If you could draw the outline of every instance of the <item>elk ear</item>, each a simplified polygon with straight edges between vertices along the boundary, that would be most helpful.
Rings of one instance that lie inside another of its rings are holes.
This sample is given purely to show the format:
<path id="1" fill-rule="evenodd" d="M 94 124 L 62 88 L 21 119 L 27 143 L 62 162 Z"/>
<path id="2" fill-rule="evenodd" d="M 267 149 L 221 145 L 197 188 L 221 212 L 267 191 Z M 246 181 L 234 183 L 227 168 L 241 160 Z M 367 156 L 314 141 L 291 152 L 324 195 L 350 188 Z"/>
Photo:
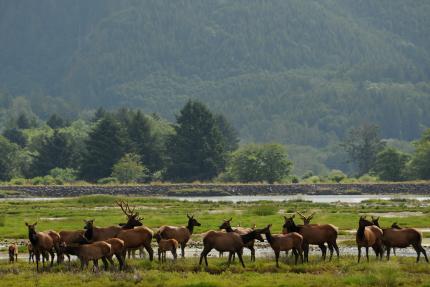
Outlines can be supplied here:
<path id="1" fill-rule="evenodd" d="M 32 225 L 35 226 L 37 225 L 37 221 Z"/>
<path id="2" fill-rule="evenodd" d="M 192 219 L 191 218 L 188 213 L 186 214 L 188 219 Z"/>
<path id="3" fill-rule="evenodd" d="M 29 225 L 26 221 L 25 224 L 26 226 L 30 226 Z"/>
<path id="4" fill-rule="evenodd" d="M 295 215 L 294 213 L 291 217 L 292 220 L 295 216 Z"/>
<path id="5" fill-rule="evenodd" d="M 232 221 L 232 216 L 229 220 L 226 221 L 230 222 Z"/>
<path id="6" fill-rule="evenodd" d="M 285 215 L 283 216 L 285 221 L 288 221 L 288 219 Z"/>

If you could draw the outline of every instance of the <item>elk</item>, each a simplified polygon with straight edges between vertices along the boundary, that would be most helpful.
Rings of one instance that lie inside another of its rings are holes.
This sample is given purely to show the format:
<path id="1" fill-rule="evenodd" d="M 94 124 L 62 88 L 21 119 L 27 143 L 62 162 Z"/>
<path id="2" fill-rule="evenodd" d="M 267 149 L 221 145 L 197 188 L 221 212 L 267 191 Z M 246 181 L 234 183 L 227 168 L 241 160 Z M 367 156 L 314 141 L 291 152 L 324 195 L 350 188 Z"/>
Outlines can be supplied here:
<path id="1" fill-rule="evenodd" d="M 98 270 L 98 260 L 102 259 L 106 271 L 108 268 L 107 256 L 111 256 L 112 251 L 111 244 L 103 241 L 99 241 L 94 243 L 84 244 L 75 244 L 67 245 L 63 243 L 64 252 L 69 254 L 76 255 L 79 259 L 81 263 L 81 271 L 87 266 L 89 261 L 93 261 L 93 268 Z"/>
<path id="2" fill-rule="evenodd" d="M 85 230 L 84 235 L 91 242 L 101 241 L 113 238 L 118 238 L 124 241 L 125 250 L 124 251 L 123 257 L 125 260 L 126 254 L 126 250 L 138 248 L 142 246 L 147 250 L 150 260 L 153 261 L 153 251 L 151 245 L 153 234 L 152 230 L 146 227 L 142 226 L 141 220 L 144 218 L 139 217 L 139 214 L 129 207 L 127 203 L 123 202 L 117 202 L 117 203 L 128 218 L 127 223 L 122 226 L 113 226 L 105 228 L 99 228 L 94 226 L 94 220 L 84 220 L 85 224 Z"/>
<path id="3" fill-rule="evenodd" d="M 191 216 L 187 214 L 188 219 L 188 223 L 186 227 L 165 226 L 161 226 L 158 231 L 158 232 L 164 240 L 165 239 L 173 239 L 177 240 L 181 247 L 181 257 L 185 257 L 185 249 L 186 245 L 190 238 L 193 233 L 195 225 L 196 226 L 201 226 L 201 225 L 194 217 L 194 215 Z"/>
<path id="4" fill-rule="evenodd" d="M 179 246 L 178 240 L 174 239 L 162 239 L 161 235 L 158 232 L 155 236 L 156 240 L 158 244 L 158 260 L 162 262 L 166 262 L 166 252 L 169 251 L 172 253 L 174 260 L 178 259 L 177 258 L 177 252 L 176 252 Z"/>
<path id="5" fill-rule="evenodd" d="M 207 256 L 212 249 L 215 249 L 220 252 L 229 252 L 228 265 L 230 265 L 232 256 L 235 252 L 239 259 L 242 266 L 245 267 L 242 257 L 243 247 L 249 242 L 261 237 L 261 234 L 265 231 L 261 229 L 256 229 L 246 234 L 240 235 L 234 232 L 211 231 L 207 232 L 203 239 L 203 243 L 204 247 L 202 252 L 200 256 L 199 265 L 201 265 L 204 257 L 206 267 L 207 265 L 208 267 Z"/>
<path id="6" fill-rule="evenodd" d="M 54 242 L 51 236 L 46 232 L 36 232 L 36 228 L 37 222 L 33 224 L 28 224 L 26 221 L 25 223 L 28 228 L 28 236 L 31 243 L 33 247 L 35 258 L 36 256 L 36 268 L 39 272 L 39 267 L 40 255 L 42 255 L 42 265 L 44 270 L 45 254 L 48 252 L 51 256 L 51 267 L 53 266 L 54 254 Z"/>
<path id="7" fill-rule="evenodd" d="M 232 217 L 228 220 L 225 220 L 219 228 L 220 230 L 225 229 L 227 233 L 228 232 L 234 232 L 240 235 L 243 235 L 248 233 L 255 229 L 255 225 L 253 228 L 249 228 L 237 227 L 237 228 L 233 230 L 231 226 Z M 245 246 L 246 248 L 250 249 L 251 253 L 251 261 L 255 261 L 255 250 L 254 246 L 255 240 L 251 240 L 253 241 L 249 241 Z M 257 238 L 260 242 L 265 240 L 259 234 Z M 233 261 L 234 259 L 234 252 L 233 254 Z M 222 252 L 220 252 L 220 253 L 222 257 Z"/>
<path id="8" fill-rule="evenodd" d="M 429 262 L 425 249 L 422 246 L 422 233 L 416 229 L 412 228 L 400 228 L 396 223 L 390 228 L 383 228 L 382 230 L 383 234 L 382 239 L 382 243 L 386 246 L 387 250 L 387 260 L 391 259 L 390 258 L 390 248 L 405 248 L 411 245 L 417 253 L 417 257 L 416 262 L 419 262 L 421 252 L 423 254 L 427 262 Z M 379 227 L 379 217 L 375 218 L 372 215 L 372 223 Z"/>
<path id="9" fill-rule="evenodd" d="M 298 259 L 300 255 L 302 264 L 303 262 L 303 251 L 302 247 L 303 243 L 303 236 L 296 232 L 287 233 L 287 234 L 276 235 L 272 235 L 270 231 L 272 224 L 269 224 L 264 230 L 266 238 L 269 243 L 275 254 L 276 260 L 276 266 L 279 267 L 279 257 L 281 251 L 287 251 L 291 250 L 295 256 L 295 264 L 297 264 Z"/>
<path id="10" fill-rule="evenodd" d="M 286 234 L 293 232 L 297 232 L 303 236 L 303 243 L 304 259 L 307 263 L 308 261 L 309 245 L 318 245 L 322 252 L 322 257 L 324 261 L 326 257 L 326 248 L 325 243 L 327 243 L 331 252 L 330 260 L 332 259 L 333 249 L 335 249 L 338 257 L 339 257 L 339 250 L 336 242 L 338 233 L 338 229 L 334 225 L 328 224 L 321 225 L 317 224 L 296 225 L 293 219 L 294 215 L 290 217 L 284 216 L 285 222 L 283 226 L 283 233 Z"/>
<path id="11" fill-rule="evenodd" d="M 67 245 L 69 245 L 73 243 L 78 242 L 81 237 L 83 236 L 84 232 L 84 230 L 78 230 L 76 231 L 61 231 L 59 232 L 60 238 L 60 240 L 63 244 L 63 242 Z M 70 255 L 66 253 L 64 253 L 68 258 L 69 264 L 70 262 Z M 64 252 L 64 248 L 63 251 Z"/>
<path id="12" fill-rule="evenodd" d="M 145 257 L 144 248 L 143 246 L 140 247 L 135 249 L 131 249 L 127 250 L 127 255 L 128 259 L 132 258 L 135 259 L 136 257 L 136 252 L 138 249 L 139 253 L 139 258 L 143 258 Z"/>
<path id="13" fill-rule="evenodd" d="M 356 237 L 356 241 L 358 249 L 358 262 L 360 262 L 361 256 L 361 248 L 365 246 L 367 260 L 369 263 L 369 257 L 368 253 L 369 247 L 372 247 L 378 259 L 378 257 L 382 260 L 383 251 L 382 238 L 383 234 L 382 230 L 371 222 L 365 219 L 365 216 L 361 216 L 359 220 L 359 226 L 357 230 Z"/>
<path id="14" fill-rule="evenodd" d="M 34 250 L 32 245 L 31 242 L 28 241 L 26 244 L 29 255 L 29 257 L 28 262 L 31 263 L 29 262 L 34 262 Z"/>
<path id="15" fill-rule="evenodd" d="M 18 247 L 16 243 L 11 243 L 8 248 L 9 260 L 10 263 L 17 262 L 18 262 Z"/>

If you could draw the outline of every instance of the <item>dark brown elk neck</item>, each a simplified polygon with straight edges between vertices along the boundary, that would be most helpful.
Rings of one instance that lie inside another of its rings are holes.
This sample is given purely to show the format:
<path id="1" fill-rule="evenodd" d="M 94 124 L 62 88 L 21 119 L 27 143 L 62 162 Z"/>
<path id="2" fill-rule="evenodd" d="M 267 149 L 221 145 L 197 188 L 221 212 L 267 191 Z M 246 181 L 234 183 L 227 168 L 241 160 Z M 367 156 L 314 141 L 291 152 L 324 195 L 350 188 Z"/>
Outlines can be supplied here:
<path id="1" fill-rule="evenodd" d="M 189 230 L 190 234 L 193 234 L 194 226 L 193 224 L 189 222 L 190 223 L 188 223 L 186 228 Z"/>
<path id="2" fill-rule="evenodd" d="M 90 228 L 89 228 L 85 230 L 84 235 L 85 238 L 91 241 L 93 239 L 94 233 L 94 227 Z"/>
<path id="3" fill-rule="evenodd" d="M 359 226 L 359 228 L 357 230 L 357 235 L 360 240 L 363 240 L 364 238 L 364 236 L 365 226 Z"/>
<path id="4" fill-rule="evenodd" d="M 229 227 L 225 228 L 226 232 L 234 232 L 234 230 L 230 227 L 232 226 L 227 226 Z"/>
<path id="5" fill-rule="evenodd" d="M 273 238 L 269 229 L 265 234 L 266 238 L 270 245 L 273 241 Z"/>
<path id="6" fill-rule="evenodd" d="M 38 238 L 36 232 L 33 230 L 29 230 L 29 239 L 32 244 L 35 245 L 38 243 Z"/>
<path id="7" fill-rule="evenodd" d="M 240 235 L 242 240 L 244 244 L 246 244 L 251 241 L 256 239 L 257 233 L 258 232 L 254 230 L 246 234 Z"/>

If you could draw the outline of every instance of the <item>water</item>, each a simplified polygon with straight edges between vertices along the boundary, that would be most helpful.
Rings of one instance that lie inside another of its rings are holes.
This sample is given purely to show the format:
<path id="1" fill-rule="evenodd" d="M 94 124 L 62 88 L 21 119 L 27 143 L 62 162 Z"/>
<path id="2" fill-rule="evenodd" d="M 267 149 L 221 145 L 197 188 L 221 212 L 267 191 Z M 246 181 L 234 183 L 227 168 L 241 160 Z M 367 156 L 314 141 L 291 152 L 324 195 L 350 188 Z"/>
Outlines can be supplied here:
<path id="1" fill-rule="evenodd" d="M 207 196 L 185 197 L 176 196 L 166 197 L 160 197 L 163 198 L 174 199 L 178 200 L 187 201 L 209 201 L 216 202 L 220 201 L 237 202 L 241 201 L 246 202 L 260 201 L 264 200 L 269 201 L 279 201 L 300 200 L 304 200 L 311 201 L 317 203 L 331 203 L 335 202 L 354 203 L 359 203 L 364 200 L 375 199 L 381 199 L 386 200 L 400 198 L 420 200 L 421 201 L 426 200 L 430 200 L 430 196 L 420 196 L 409 194 L 398 194 L 394 195 L 390 194 L 384 194 L 374 195 L 370 194 L 368 195 L 270 195 L 266 196 L 262 195 L 252 196 Z"/>

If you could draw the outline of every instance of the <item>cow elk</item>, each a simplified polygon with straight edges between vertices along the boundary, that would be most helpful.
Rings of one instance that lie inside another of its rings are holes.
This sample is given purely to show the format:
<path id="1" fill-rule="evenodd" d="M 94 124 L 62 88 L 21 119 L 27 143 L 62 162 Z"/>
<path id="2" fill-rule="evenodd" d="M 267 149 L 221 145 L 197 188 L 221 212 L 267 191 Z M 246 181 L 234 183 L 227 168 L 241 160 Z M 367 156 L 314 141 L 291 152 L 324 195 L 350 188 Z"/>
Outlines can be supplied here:
<path id="1" fill-rule="evenodd" d="M 69 245 L 78 242 L 80 238 L 84 235 L 84 230 L 79 230 L 75 231 L 61 231 L 59 232 L 60 238 L 61 243 L 66 243 L 64 244 Z M 70 264 L 70 255 L 62 249 L 62 253 L 63 257 L 64 255 L 68 257 L 68 261 Z"/>
<path id="2" fill-rule="evenodd" d="M 27 222 L 25 223 L 28 228 L 28 236 L 31 243 L 33 247 L 35 258 L 36 256 L 36 268 L 39 272 L 39 267 L 40 255 L 42 255 L 42 266 L 44 270 L 45 254 L 48 253 L 51 255 L 51 267 L 53 266 L 54 254 L 54 242 L 51 236 L 46 232 L 36 232 L 36 228 L 37 222 L 33 224 L 28 224 Z"/>
<path id="3" fill-rule="evenodd" d="M 164 240 L 165 239 L 173 239 L 177 240 L 181 247 L 181 257 L 185 257 L 185 248 L 190 238 L 193 233 L 195 225 L 196 226 L 201 226 L 201 224 L 195 219 L 193 215 L 191 216 L 187 214 L 188 219 L 188 223 L 186 227 L 165 226 L 161 226 L 158 231 L 158 232 Z"/>
<path id="4" fill-rule="evenodd" d="M 94 271 L 98 269 L 98 260 L 102 259 L 104 266 L 105 270 L 108 270 L 108 266 L 107 257 L 112 255 L 112 249 L 111 244 L 104 241 L 97 241 L 97 242 L 86 244 L 75 244 L 67 245 L 63 243 L 64 252 L 73 255 L 77 256 L 81 263 L 81 270 L 88 266 L 88 261 L 93 261 L 93 267 Z"/>
<path id="5" fill-rule="evenodd" d="M 291 250 L 295 256 L 295 264 L 297 264 L 299 256 L 303 264 L 303 248 L 302 250 L 303 242 L 303 236 L 296 232 L 286 233 L 288 234 L 274 235 L 271 234 L 270 229 L 272 225 L 270 224 L 265 228 L 263 229 L 267 240 L 269 243 L 275 254 L 276 262 L 276 266 L 279 267 L 279 257 L 281 251 L 287 251 Z"/>
<path id="6" fill-rule="evenodd" d="M 158 260 L 161 262 L 166 262 L 166 254 L 169 250 L 172 254 L 175 261 L 177 258 L 177 250 L 179 246 L 179 242 L 175 239 L 162 239 L 161 235 L 158 232 L 155 236 L 156 240 L 158 244 Z"/>
<path id="7" fill-rule="evenodd" d="M 327 247 L 326 249 L 325 243 L 327 243 L 330 251 L 330 260 L 332 259 L 333 249 L 336 250 L 337 256 L 339 259 L 339 249 L 336 241 L 338 234 L 338 229 L 334 225 L 328 224 L 314 224 L 296 225 L 293 219 L 294 215 L 290 217 L 284 216 L 285 222 L 283 226 L 283 233 L 286 234 L 293 232 L 297 232 L 303 236 L 303 243 L 304 259 L 307 263 L 308 261 L 309 245 L 318 245 L 322 252 L 322 259 L 325 260 Z M 311 218 L 312 220 L 313 214 Z"/>
<path id="8" fill-rule="evenodd" d="M 358 249 L 358 262 L 360 262 L 361 256 L 361 248 L 365 246 L 367 262 L 369 261 L 369 257 L 368 253 L 369 247 L 372 247 L 378 259 L 378 257 L 382 260 L 383 251 L 382 238 L 383 234 L 382 230 L 371 222 L 367 220 L 362 215 L 359 220 L 359 226 L 357 230 L 356 237 L 356 241 Z"/>
<path id="9" fill-rule="evenodd" d="M 8 248 L 9 260 L 10 263 L 17 262 L 18 260 L 18 247 L 16 243 L 11 243 Z"/>
<path id="10" fill-rule="evenodd" d="M 256 229 L 246 234 L 240 235 L 234 232 L 211 231 L 207 232 L 203 239 L 203 243 L 204 247 L 202 252 L 200 256 L 199 265 L 201 265 L 204 258 L 205 264 L 208 267 L 207 256 L 212 249 L 214 249 L 220 252 L 229 252 L 228 266 L 229 264 L 230 266 L 232 255 L 236 253 L 242 266 L 245 267 L 242 256 L 243 249 L 246 244 L 258 238 L 261 238 L 261 234 L 265 231 L 261 229 Z"/>
<path id="11" fill-rule="evenodd" d="M 224 220 L 222 224 L 222 225 L 218 228 L 222 230 L 223 229 L 227 231 L 225 232 L 234 232 L 240 235 L 243 235 L 248 233 L 255 229 L 255 226 L 252 228 L 236 227 L 234 230 L 231 226 L 232 217 L 228 220 Z M 251 253 L 251 261 L 255 261 L 255 250 L 254 246 L 255 240 L 252 240 L 245 244 L 245 249 L 246 248 L 250 249 Z M 265 240 L 260 236 L 262 235 L 256 235 L 259 237 L 255 238 L 260 241 L 261 241 Z M 233 252 L 233 261 L 234 259 L 235 254 Z M 222 253 L 220 253 L 221 255 L 222 257 Z"/>
<path id="12" fill-rule="evenodd" d="M 420 258 L 420 254 L 423 253 L 426 261 L 429 262 L 426 252 L 422 245 L 422 233 L 416 229 L 412 228 L 400 228 L 396 223 L 390 228 L 383 228 L 382 231 L 383 232 L 382 241 L 387 250 L 387 260 L 391 259 L 390 258 L 390 248 L 405 248 L 412 245 L 417 254 L 416 262 L 419 262 Z M 372 223 L 379 227 L 379 217 L 376 218 L 372 216 Z"/>

